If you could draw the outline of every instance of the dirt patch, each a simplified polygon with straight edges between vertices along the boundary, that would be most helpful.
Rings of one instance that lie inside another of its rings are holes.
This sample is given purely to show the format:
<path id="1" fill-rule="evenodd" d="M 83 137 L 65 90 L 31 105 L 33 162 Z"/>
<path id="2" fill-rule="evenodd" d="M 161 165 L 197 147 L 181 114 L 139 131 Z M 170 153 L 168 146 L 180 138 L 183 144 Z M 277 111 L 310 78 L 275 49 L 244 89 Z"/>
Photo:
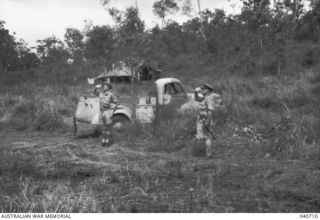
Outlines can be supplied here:
<path id="1" fill-rule="evenodd" d="M 229 139 L 229 144 L 225 141 L 216 146 L 216 154 L 212 160 L 206 160 L 200 155 L 195 156 L 186 148 L 170 153 L 146 151 L 148 142 L 139 147 L 131 148 L 123 142 L 119 142 L 108 148 L 101 148 L 98 138 L 91 137 L 85 138 L 74 138 L 71 133 L 63 134 L 35 133 L 26 134 L 17 133 L 8 135 L 2 138 L 0 147 L 6 166 L 1 166 L 0 179 L 1 188 L 0 193 L 2 198 L 10 198 L 10 202 L 4 199 L 0 203 L 1 210 L 10 211 L 55 211 L 58 205 L 60 211 L 65 212 L 214 212 L 290 212 L 319 211 L 319 196 L 318 183 L 320 176 L 315 174 L 319 173 L 319 168 L 303 160 L 295 161 L 280 161 L 270 157 L 261 157 L 261 153 L 253 156 L 253 152 L 259 152 L 258 145 L 252 145 L 238 139 Z M 26 200 L 21 200 L 21 194 L 25 194 Z M 191 146 L 196 152 L 198 146 Z M 187 141 L 183 144 L 190 146 Z M 10 179 L 11 184 L 5 181 Z"/>

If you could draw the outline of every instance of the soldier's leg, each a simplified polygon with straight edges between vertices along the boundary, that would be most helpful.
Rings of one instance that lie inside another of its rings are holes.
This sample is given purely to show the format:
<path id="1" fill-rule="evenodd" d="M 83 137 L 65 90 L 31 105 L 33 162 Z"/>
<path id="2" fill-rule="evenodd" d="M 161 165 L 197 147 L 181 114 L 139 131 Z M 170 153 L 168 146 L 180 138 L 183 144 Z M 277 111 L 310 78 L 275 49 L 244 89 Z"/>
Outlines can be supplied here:
<path id="1" fill-rule="evenodd" d="M 102 135 L 104 143 L 101 143 L 106 146 L 110 146 L 111 145 L 113 141 L 112 132 L 112 115 L 113 111 L 111 110 L 106 110 L 103 115 L 103 120 L 104 128 L 103 135 Z"/>
<path id="2" fill-rule="evenodd" d="M 112 109 L 107 109 L 109 110 L 105 111 L 105 116 L 106 124 L 109 128 L 110 126 L 108 125 L 112 125 L 112 121 L 113 111 Z"/>
<path id="3" fill-rule="evenodd" d="M 106 118 L 105 111 L 101 113 L 101 117 L 103 124 L 104 129 L 106 130 L 106 127 L 107 123 Z"/>
<path id="4" fill-rule="evenodd" d="M 101 113 L 101 117 L 103 124 L 103 126 L 101 136 L 101 143 L 103 147 L 109 146 L 110 144 L 110 133 L 108 125 L 108 116 L 107 111 L 102 111 Z"/>
<path id="5" fill-rule="evenodd" d="M 210 132 L 214 132 L 209 128 L 207 128 L 206 130 L 205 128 L 205 133 L 206 139 L 205 143 L 206 147 L 206 158 L 209 159 L 211 158 L 214 152 L 214 136 L 213 136 L 214 134 Z"/>
<path id="6" fill-rule="evenodd" d="M 103 125 L 101 133 L 101 143 L 102 147 L 105 147 L 107 145 L 108 141 L 106 134 L 106 120 L 104 112 L 105 113 L 104 111 L 101 111 L 101 118 Z"/>
<path id="7" fill-rule="evenodd" d="M 206 158 L 209 159 L 211 158 L 214 152 L 213 144 L 214 140 L 213 141 L 212 137 L 208 136 L 207 135 L 205 143 L 206 147 Z"/>
<path id="8" fill-rule="evenodd" d="M 197 129 L 196 140 L 201 140 L 205 138 L 204 124 L 204 120 L 198 115 L 197 117 L 197 121 L 196 128 Z"/>

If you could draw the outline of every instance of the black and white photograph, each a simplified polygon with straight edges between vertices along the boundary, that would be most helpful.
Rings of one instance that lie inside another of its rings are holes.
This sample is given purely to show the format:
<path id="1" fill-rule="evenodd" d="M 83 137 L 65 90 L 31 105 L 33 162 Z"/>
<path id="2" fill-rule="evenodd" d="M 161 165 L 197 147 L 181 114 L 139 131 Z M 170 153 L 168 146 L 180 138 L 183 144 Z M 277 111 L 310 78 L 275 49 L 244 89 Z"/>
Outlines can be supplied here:
<path id="1" fill-rule="evenodd" d="M 78 213 L 98 214 L 102 217 L 107 213 L 203 213 L 208 218 L 221 214 L 242 213 L 267 215 L 272 213 L 293 214 L 294 219 L 317 219 L 320 212 L 320 0 L 0 0 L 0 219 L 73 219 Z"/>

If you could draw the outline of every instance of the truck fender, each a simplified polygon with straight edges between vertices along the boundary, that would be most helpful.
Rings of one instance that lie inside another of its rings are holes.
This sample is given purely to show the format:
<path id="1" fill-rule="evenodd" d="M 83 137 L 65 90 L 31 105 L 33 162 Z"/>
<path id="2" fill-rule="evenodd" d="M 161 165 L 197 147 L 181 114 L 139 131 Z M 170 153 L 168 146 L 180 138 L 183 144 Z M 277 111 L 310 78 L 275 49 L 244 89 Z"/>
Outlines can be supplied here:
<path id="1" fill-rule="evenodd" d="M 113 114 L 113 116 L 123 114 L 121 115 L 125 115 L 129 120 L 130 121 L 132 121 L 133 115 L 132 111 L 127 107 L 120 105 L 116 108 L 116 109 Z"/>
<path id="2" fill-rule="evenodd" d="M 114 117 L 116 115 L 124 115 L 129 119 L 127 120 L 132 121 L 132 111 L 128 108 L 124 106 L 119 105 L 113 113 L 112 117 Z M 100 113 L 96 114 L 93 118 L 91 122 L 91 124 L 95 125 L 99 125 L 103 123 L 100 117 Z"/>

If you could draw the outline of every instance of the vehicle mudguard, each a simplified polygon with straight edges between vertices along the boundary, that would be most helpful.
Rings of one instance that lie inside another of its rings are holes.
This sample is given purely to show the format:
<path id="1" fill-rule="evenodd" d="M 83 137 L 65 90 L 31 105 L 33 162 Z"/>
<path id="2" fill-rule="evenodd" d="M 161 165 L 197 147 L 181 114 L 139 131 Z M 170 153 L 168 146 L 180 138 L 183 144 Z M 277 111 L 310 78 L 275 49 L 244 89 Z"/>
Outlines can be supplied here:
<path id="1" fill-rule="evenodd" d="M 117 115 L 121 114 L 126 116 L 130 121 L 132 121 L 133 113 L 130 108 L 127 107 L 122 105 L 118 105 L 113 114 L 113 115 Z"/>

